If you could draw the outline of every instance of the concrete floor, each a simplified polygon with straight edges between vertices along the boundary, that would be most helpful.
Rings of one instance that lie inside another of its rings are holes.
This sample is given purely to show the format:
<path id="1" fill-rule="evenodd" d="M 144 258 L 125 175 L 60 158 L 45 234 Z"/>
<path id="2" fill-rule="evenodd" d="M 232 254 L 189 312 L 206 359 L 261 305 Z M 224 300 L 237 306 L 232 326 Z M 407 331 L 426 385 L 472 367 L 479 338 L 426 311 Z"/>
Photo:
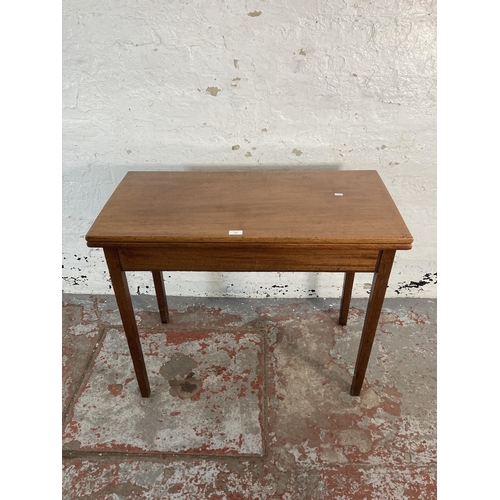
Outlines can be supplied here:
<path id="1" fill-rule="evenodd" d="M 354 298 L 347 327 L 338 326 L 339 299 L 237 299 L 169 298 L 170 324 L 160 324 L 154 296 L 133 296 L 152 392 L 148 400 L 140 397 L 114 296 L 63 295 L 63 499 L 320 499 L 436 499 L 436 299 L 386 299 L 361 396 L 356 398 L 348 394 L 367 301 Z"/>

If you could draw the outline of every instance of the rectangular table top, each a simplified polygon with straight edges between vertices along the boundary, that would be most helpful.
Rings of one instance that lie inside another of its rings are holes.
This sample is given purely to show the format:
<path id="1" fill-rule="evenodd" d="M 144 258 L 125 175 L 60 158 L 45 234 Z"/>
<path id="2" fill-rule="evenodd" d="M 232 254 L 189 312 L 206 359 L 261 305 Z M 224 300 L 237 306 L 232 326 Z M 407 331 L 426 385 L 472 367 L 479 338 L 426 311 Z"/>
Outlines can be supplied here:
<path id="1" fill-rule="evenodd" d="M 346 244 L 364 247 L 379 245 L 384 248 L 410 249 L 413 239 L 394 202 L 376 170 L 331 171 L 327 170 L 253 170 L 248 171 L 132 171 L 127 173 L 99 214 L 86 236 L 88 246 L 97 247 L 130 244 L 186 243 L 259 243 L 282 244 L 291 243 Z"/>

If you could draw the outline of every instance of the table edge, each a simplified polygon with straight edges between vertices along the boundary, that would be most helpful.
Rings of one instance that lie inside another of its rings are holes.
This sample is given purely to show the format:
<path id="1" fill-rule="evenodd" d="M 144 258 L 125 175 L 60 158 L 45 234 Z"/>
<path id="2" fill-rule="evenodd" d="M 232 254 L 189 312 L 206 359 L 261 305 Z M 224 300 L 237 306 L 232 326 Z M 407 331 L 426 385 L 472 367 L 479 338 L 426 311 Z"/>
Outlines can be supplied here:
<path id="1" fill-rule="evenodd" d="M 215 239 L 179 240 L 170 240 L 160 241 L 156 240 L 146 241 L 129 240 L 97 239 L 86 238 L 88 247 L 94 248 L 115 247 L 155 247 L 182 246 L 221 246 L 232 247 L 251 246 L 257 248 L 270 249 L 280 247 L 327 247 L 332 249 L 381 249 L 408 250 L 412 249 L 413 238 L 403 238 L 397 241 L 391 240 L 378 240 L 362 241 L 356 240 L 332 241 L 319 239 L 311 240 L 297 240 L 293 239 L 283 240 L 272 240 L 233 238 L 232 241 Z"/>

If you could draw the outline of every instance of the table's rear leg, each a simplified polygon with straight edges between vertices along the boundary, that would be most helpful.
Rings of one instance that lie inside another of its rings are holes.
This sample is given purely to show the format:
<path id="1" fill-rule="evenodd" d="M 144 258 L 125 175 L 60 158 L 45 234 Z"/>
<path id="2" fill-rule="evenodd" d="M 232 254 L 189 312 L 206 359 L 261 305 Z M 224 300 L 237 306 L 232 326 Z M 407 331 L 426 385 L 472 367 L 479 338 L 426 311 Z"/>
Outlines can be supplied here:
<path id="1" fill-rule="evenodd" d="M 351 396 L 359 396 L 363 382 L 371 351 L 380 315 L 391 270 L 395 254 L 395 250 L 381 250 L 376 272 L 374 274 L 372 286 L 367 308 L 361 340 L 357 357 L 351 388 Z"/>
<path id="2" fill-rule="evenodd" d="M 129 289 L 125 271 L 122 270 L 118 252 L 115 248 L 104 248 L 105 255 L 114 291 L 121 317 L 129 348 L 140 391 L 143 397 L 150 397 L 150 387 L 137 327 Z"/>
<path id="3" fill-rule="evenodd" d="M 169 316 L 168 307 L 163 277 L 161 271 L 152 271 L 159 311 L 162 323 L 169 323 Z"/>
<path id="4" fill-rule="evenodd" d="M 346 272 L 345 274 L 341 304 L 339 319 L 339 325 L 346 325 L 347 323 L 349 309 L 351 298 L 355 272 Z"/>

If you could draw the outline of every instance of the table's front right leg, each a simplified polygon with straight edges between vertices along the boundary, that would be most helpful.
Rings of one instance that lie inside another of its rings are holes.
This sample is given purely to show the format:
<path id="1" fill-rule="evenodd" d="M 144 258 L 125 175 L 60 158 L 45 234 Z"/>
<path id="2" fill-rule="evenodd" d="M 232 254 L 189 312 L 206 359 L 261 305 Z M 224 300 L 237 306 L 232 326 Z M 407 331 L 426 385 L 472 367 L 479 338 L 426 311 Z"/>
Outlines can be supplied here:
<path id="1" fill-rule="evenodd" d="M 104 248 L 104 252 L 122 321 L 138 383 L 142 397 L 150 397 L 150 387 L 145 364 L 134 312 L 127 280 L 125 271 L 122 270 L 118 252 L 115 248 Z"/>
<path id="2" fill-rule="evenodd" d="M 351 388 L 351 396 L 359 396 L 364 379 L 374 339 L 378 324 L 387 286 L 395 255 L 395 250 L 382 250 L 380 254 L 379 262 L 374 276 L 360 343 Z"/>

